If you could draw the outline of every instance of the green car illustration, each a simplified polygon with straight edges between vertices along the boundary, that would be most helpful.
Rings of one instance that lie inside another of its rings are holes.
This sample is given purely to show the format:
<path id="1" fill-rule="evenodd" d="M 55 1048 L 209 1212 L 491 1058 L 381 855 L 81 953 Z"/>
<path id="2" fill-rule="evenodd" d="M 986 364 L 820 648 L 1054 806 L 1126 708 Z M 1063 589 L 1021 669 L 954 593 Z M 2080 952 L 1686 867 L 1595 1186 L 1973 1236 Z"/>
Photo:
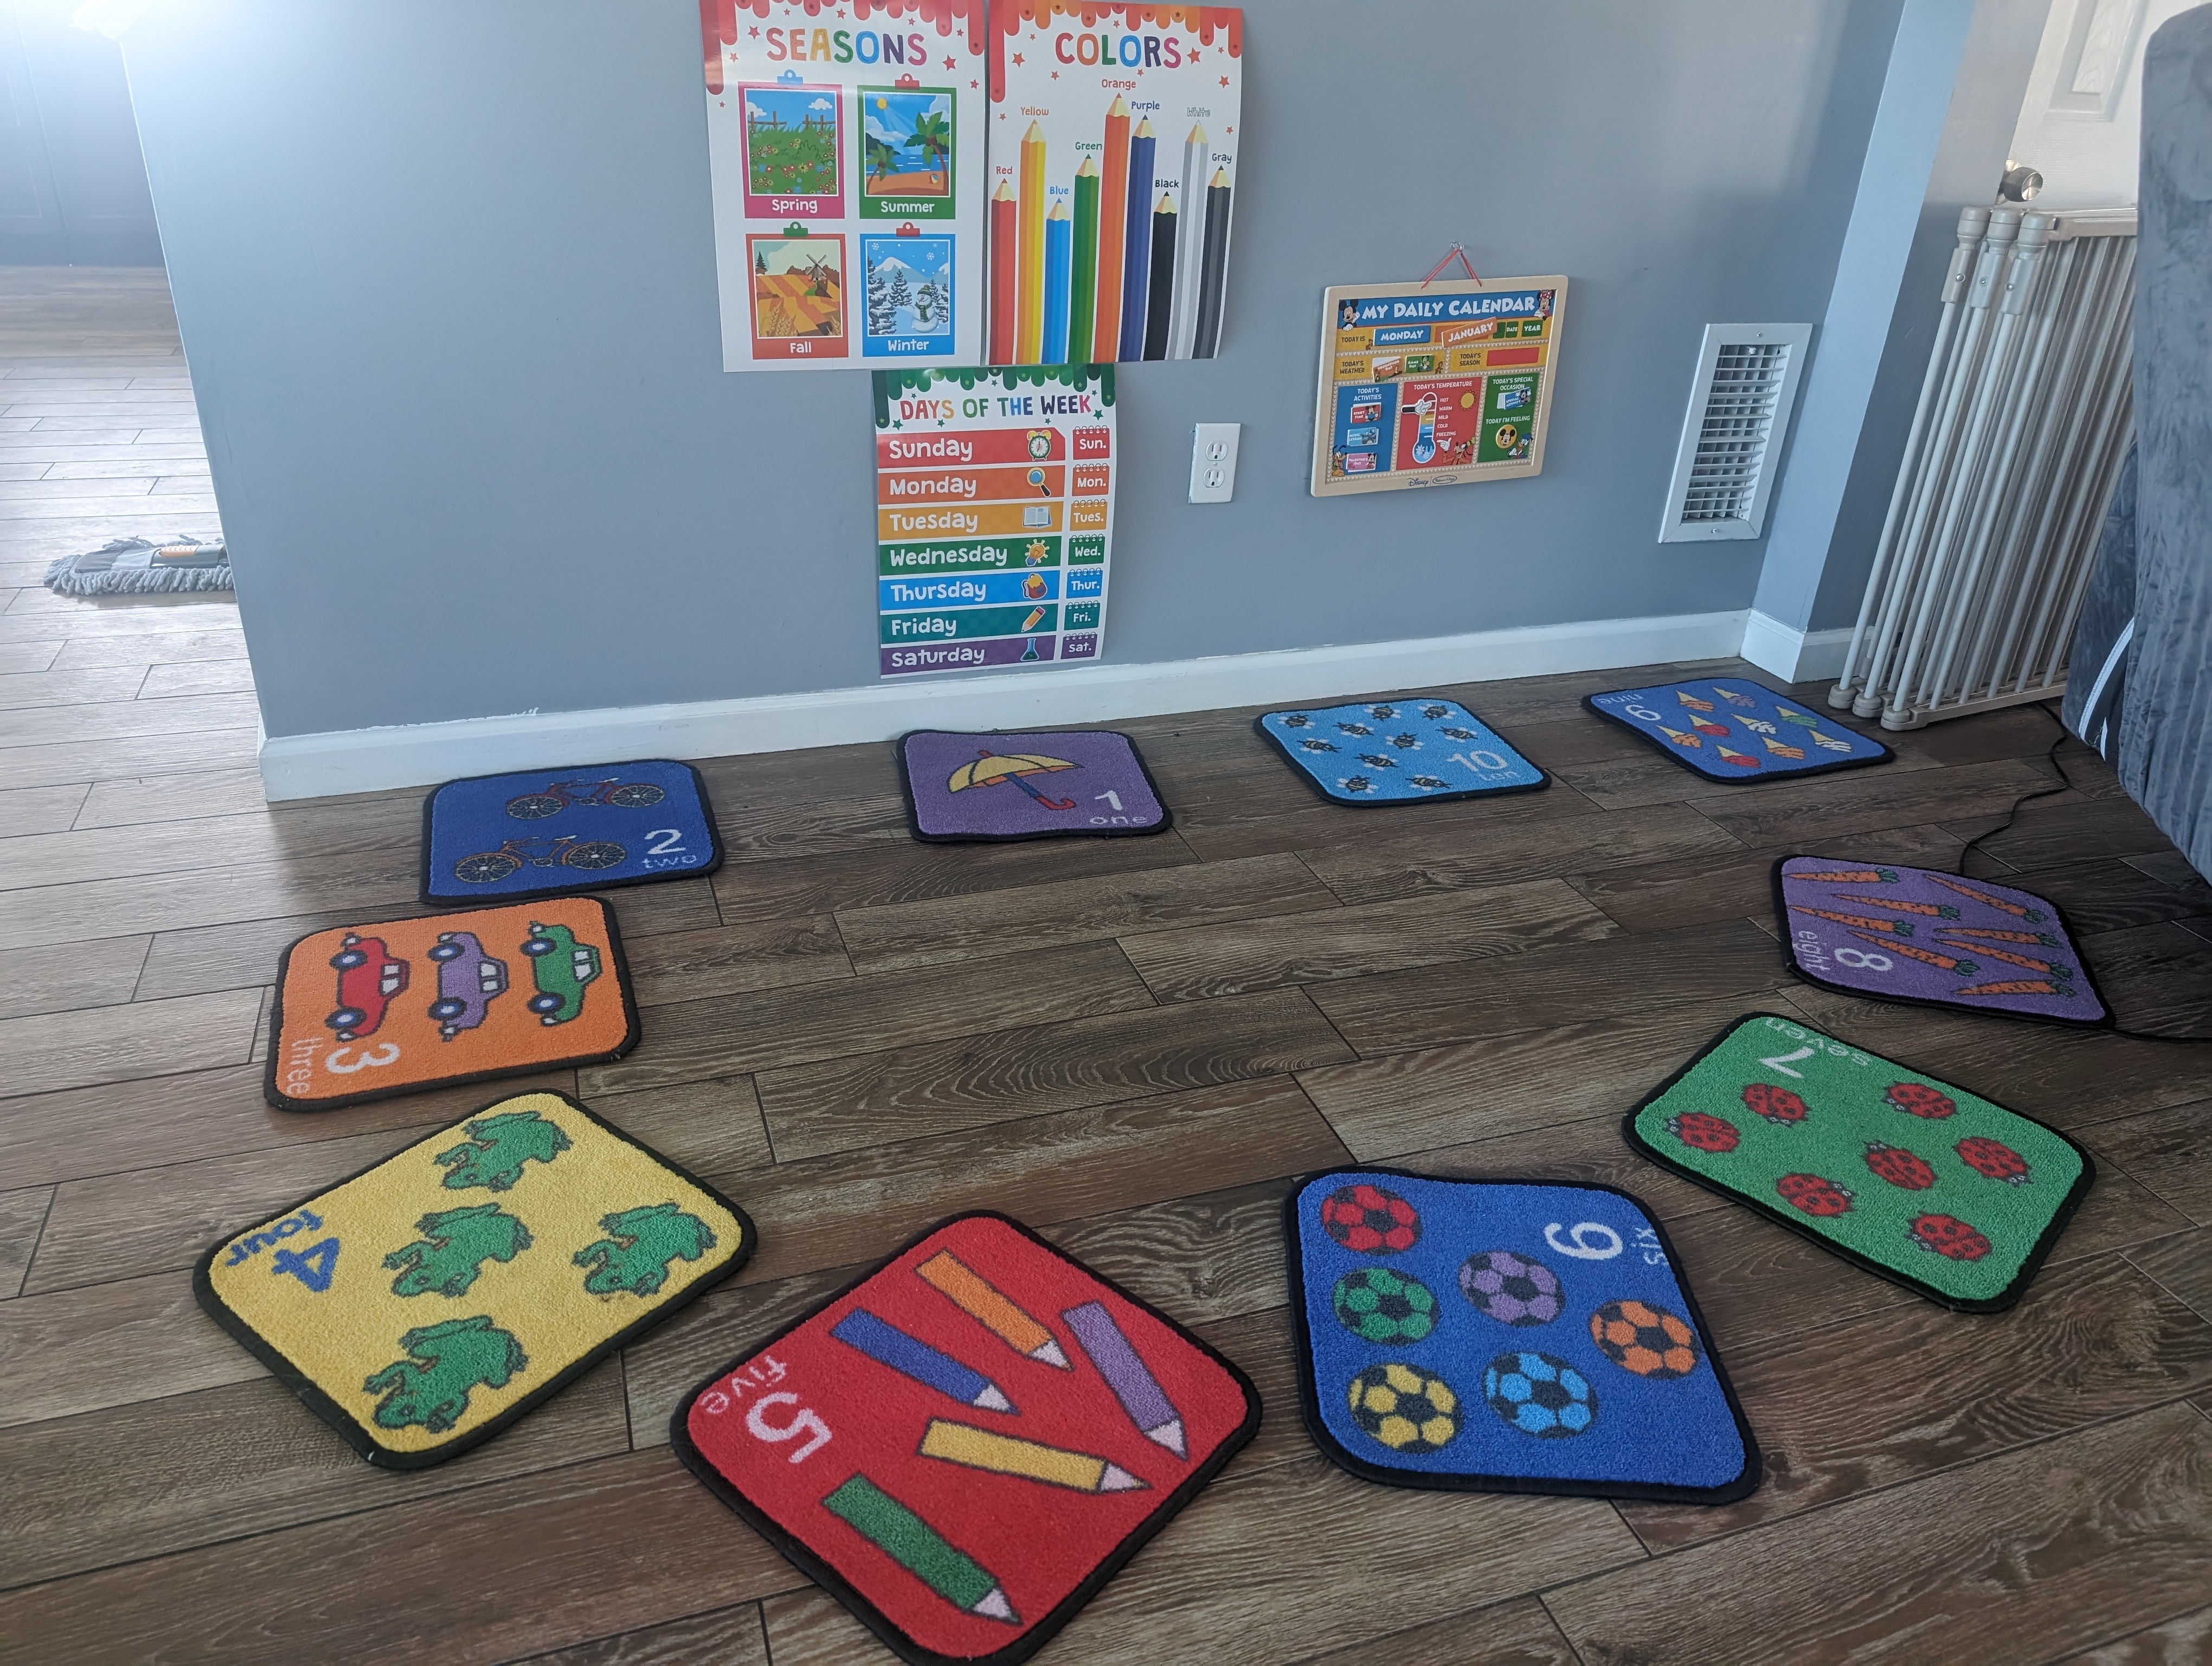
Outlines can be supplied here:
<path id="1" fill-rule="evenodd" d="M 538 1014 L 543 1024 L 550 1026 L 573 1019 L 582 1011 L 585 986 L 601 975 L 600 950 L 578 942 L 571 928 L 560 924 L 546 925 L 532 921 L 530 937 L 520 945 L 521 952 L 530 958 L 538 991 L 526 1004 L 529 1010 Z"/>

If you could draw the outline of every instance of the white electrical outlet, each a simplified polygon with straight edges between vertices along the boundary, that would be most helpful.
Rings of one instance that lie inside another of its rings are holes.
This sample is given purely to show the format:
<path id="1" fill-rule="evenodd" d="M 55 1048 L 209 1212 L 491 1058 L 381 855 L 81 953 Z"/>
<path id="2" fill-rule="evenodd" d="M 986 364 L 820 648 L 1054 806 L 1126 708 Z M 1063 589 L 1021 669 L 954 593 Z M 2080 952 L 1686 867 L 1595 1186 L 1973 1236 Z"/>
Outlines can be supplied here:
<path id="1" fill-rule="evenodd" d="M 1240 429 L 1237 423 L 1202 423 L 1195 425 L 1188 501 L 1193 503 L 1224 503 L 1232 501 Z"/>

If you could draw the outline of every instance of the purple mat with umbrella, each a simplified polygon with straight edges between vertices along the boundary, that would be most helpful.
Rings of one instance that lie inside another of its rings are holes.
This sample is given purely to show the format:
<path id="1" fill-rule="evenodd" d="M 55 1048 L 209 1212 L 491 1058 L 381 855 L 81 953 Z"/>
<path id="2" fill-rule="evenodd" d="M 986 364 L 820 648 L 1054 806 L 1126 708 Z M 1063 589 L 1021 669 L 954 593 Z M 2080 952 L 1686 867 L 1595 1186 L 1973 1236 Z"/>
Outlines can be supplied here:
<path id="1" fill-rule="evenodd" d="M 932 842 L 1006 841 L 1066 836 L 1109 836 L 1156 834 L 1169 828 L 1170 816 L 1132 739 L 1117 732 L 965 733 L 922 730 L 902 737 L 897 748 L 912 825 L 918 839 Z"/>

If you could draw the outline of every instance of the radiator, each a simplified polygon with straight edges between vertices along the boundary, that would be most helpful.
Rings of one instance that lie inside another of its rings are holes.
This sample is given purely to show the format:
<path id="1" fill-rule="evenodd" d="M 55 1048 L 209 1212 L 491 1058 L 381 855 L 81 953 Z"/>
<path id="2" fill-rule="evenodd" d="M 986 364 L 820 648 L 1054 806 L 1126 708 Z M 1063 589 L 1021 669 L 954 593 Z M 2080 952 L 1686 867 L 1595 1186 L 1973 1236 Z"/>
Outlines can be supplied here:
<path id="1" fill-rule="evenodd" d="M 2131 328 L 2136 216 L 2132 209 L 2045 213 L 2011 204 L 1965 210 L 1945 281 L 1936 337 L 1844 671 L 1828 701 L 1893 730 L 2063 694 L 2070 642 L 2106 501 L 2132 434 Z"/>

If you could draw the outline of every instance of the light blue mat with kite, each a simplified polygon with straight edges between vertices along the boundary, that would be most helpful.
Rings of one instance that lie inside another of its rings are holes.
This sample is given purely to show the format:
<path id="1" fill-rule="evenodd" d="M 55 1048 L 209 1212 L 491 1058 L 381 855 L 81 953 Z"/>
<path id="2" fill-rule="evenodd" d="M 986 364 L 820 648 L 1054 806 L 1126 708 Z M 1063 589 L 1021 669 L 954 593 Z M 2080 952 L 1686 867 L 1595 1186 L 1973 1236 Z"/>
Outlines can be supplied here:
<path id="1" fill-rule="evenodd" d="M 1530 792 L 1548 786 L 1548 777 L 1463 706 L 1437 696 L 1265 713 L 1255 725 L 1326 800 L 1340 804 L 1368 806 Z"/>

